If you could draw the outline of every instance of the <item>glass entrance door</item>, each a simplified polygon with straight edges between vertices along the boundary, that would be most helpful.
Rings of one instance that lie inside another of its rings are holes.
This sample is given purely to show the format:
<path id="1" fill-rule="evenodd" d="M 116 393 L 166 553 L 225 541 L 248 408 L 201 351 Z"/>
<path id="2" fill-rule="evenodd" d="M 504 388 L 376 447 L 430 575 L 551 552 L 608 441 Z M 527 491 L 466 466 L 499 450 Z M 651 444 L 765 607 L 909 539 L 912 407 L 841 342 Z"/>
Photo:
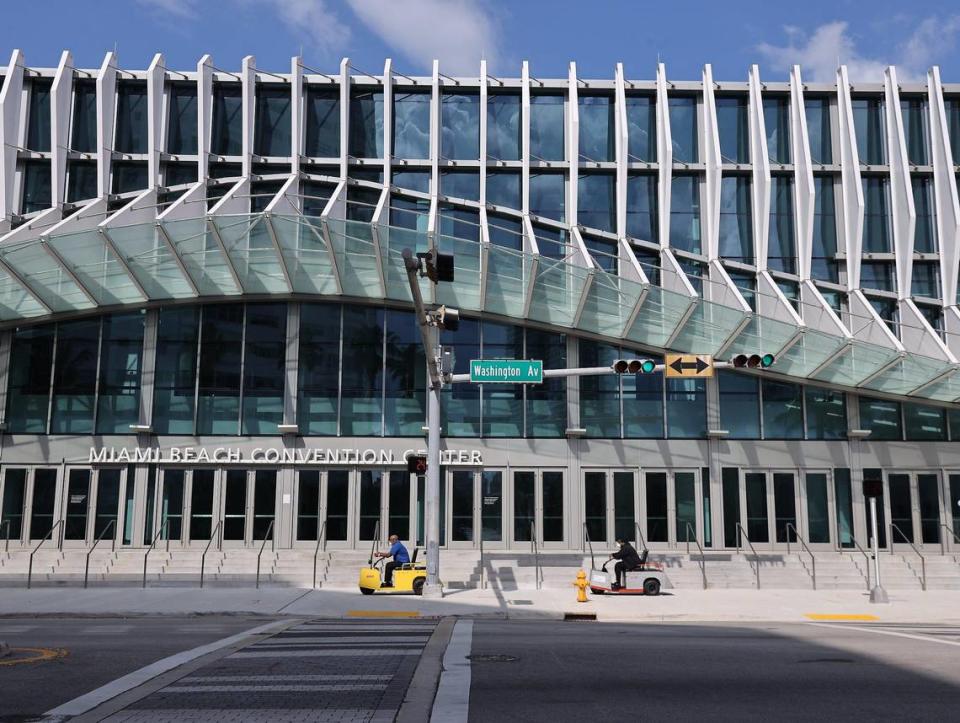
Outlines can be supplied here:
<path id="1" fill-rule="evenodd" d="M 562 547 L 565 540 L 564 497 L 564 477 L 562 471 L 542 470 L 515 470 L 513 474 L 512 487 L 512 502 L 513 510 L 512 541 L 521 547 L 535 539 L 541 547 Z"/>
<path id="2" fill-rule="evenodd" d="M 641 525 L 644 529 L 645 541 L 650 549 L 662 549 L 686 546 L 688 539 L 692 545 L 698 539 L 703 545 L 703 513 L 700 475 L 694 470 L 644 470 L 643 483 Z"/>
<path id="3" fill-rule="evenodd" d="M 803 473 L 806 520 L 801 519 L 801 523 L 805 523 L 801 528 L 801 533 L 810 547 L 816 549 L 834 549 L 836 537 L 833 522 L 837 517 L 834 511 L 834 500 L 831 491 L 833 487 L 830 483 L 830 475 L 826 472 L 811 472 Z"/>
<path id="4" fill-rule="evenodd" d="M 412 475 L 405 470 L 370 470 L 364 469 L 359 471 L 358 494 L 358 522 L 356 540 L 362 542 L 372 541 L 379 521 L 379 541 L 385 543 L 390 534 L 397 534 L 412 552 L 413 541 L 411 540 L 414 499 L 412 492 Z"/>
<path id="5" fill-rule="evenodd" d="M 943 519 L 941 507 L 940 480 L 939 474 L 935 472 L 890 472 L 887 476 L 887 486 L 888 512 L 890 523 L 889 538 L 892 545 L 907 545 L 911 543 L 919 547 L 926 546 L 939 549 L 942 532 L 941 523 Z"/>
<path id="6" fill-rule="evenodd" d="M 583 499 L 584 521 L 591 542 L 609 546 L 615 539 L 620 538 L 635 542 L 637 537 L 636 519 L 636 474 L 629 470 L 592 470 L 583 472 Z"/>
<path id="7" fill-rule="evenodd" d="M 445 505 L 447 538 L 446 543 L 447 548 L 477 548 L 481 534 L 486 547 L 498 547 L 502 545 L 503 535 L 503 472 L 499 470 L 475 470 L 462 468 L 447 471 L 445 498 L 450 503 Z"/>
<path id="8" fill-rule="evenodd" d="M 786 471 L 741 471 L 736 468 L 723 468 L 722 476 L 724 545 L 728 548 L 749 548 L 748 540 L 755 546 L 769 547 L 796 541 L 801 529 L 798 525 L 798 489 L 795 472 Z M 815 477 L 811 483 L 820 492 L 816 502 L 820 515 L 818 535 L 823 536 L 823 508 L 826 503 L 826 477 Z M 829 540 L 829 528 L 825 534 Z"/>
<path id="9" fill-rule="evenodd" d="M 75 546 L 85 546 L 88 535 L 88 514 L 90 506 L 91 492 L 91 470 L 86 468 L 74 468 L 67 471 L 66 509 L 64 528 L 63 532 L 65 544 Z"/>
<path id="10" fill-rule="evenodd" d="M 56 507 L 58 470 L 49 468 L 38 468 L 33 470 L 33 484 L 31 496 L 31 507 L 29 537 L 32 540 L 42 540 L 53 527 Z"/>
<path id="11" fill-rule="evenodd" d="M 2 501 L 0 501 L 0 537 L 6 546 L 7 539 L 13 544 L 22 540 L 25 531 L 24 518 L 26 510 L 27 472 L 26 468 L 12 468 L 8 467 L 3 470 L 2 487 Z"/>

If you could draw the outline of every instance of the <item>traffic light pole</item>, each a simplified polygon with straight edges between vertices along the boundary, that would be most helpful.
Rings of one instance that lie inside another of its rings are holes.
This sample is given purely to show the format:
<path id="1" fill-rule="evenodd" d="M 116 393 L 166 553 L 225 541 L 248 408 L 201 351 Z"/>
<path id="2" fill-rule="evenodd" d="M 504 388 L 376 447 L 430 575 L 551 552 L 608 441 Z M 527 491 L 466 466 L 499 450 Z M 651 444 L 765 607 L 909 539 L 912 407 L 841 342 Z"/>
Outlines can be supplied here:
<path id="1" fill-rule="evenodd" d="M 427 464 L 424 505 L 427 576 L 423 589 L 423 597 L 442 597 L 442 589 L 439 577 L 439 549 L 440 511 L 439 507 L 440 473 L 440 394 L 443 382 L 439 368 L 438 360 L 440 355 L 439 330 L 426 310 L 420 288 L 418 278 L 421 266 L 419 261 L 409 249 L 404 249 L 402 254 L 426 357 L 429 378 L 427 406 Z"/>
<path id="2" fill-rule="evenodd" d="M 548 378 L 577 376 L 590 376 L 612 374 L 625 374 L 616 371 L 609 366 L 548 369 L 543 369 L 543 377 Z M 444 377 L 445 383 L 454 383 L 471 382 L 471 374 L 449 374 Z M 714 369 L 721 369 L 734 366 L 728 362 L 715 362 L 711 363 Z M 650 373 L 664 372 L 665 364 L 656 364 Z"/>

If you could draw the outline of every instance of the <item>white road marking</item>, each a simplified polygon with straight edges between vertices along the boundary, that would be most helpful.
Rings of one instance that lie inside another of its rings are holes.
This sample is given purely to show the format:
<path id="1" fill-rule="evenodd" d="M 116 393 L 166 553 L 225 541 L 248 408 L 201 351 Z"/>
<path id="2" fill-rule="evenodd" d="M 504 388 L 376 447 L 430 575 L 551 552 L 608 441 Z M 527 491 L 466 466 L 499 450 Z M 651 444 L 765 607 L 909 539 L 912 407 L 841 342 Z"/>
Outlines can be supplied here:
<path id="1" fill-rule="evenodd" d="M 134 628 L 130 625 L 100 625 L 98 626 L 92 626 L 84 628 L 78 631 L 78 635 L 116 635 L 128 633 Z"/>
<path id="2" fill-rule="evenodd" d="M 333 649 L 311 650 L 280 650 L 259 652 L 255 650 L 248 652 L 238 652 L 226 657 L 230 659 L 300 657 L 369 657 L 384 656 L 421 655 L 422 649 L 408 649 L 374 650 L 350 648 L 335 648 Z"/>
<path id="3" fill-rule="evenodd" d="M 429 639 L 429 635 L 413 636 L 385 636 L 381 638 L 374 636 L 357 637 L 353 636 L 302 636 L 282 634 L 257 646 L 259 648 L 265 645 L 333 643 L 333 644 L 348 643 L 388 644 L 405 643 L 425 644 Z"/>
<path id="4" fill-rule="evenodd" d="M 321 674 L 284 674 L 276 675 L 231 676 L 227 675 L 219 676 L 190 676 L 180 680 L 189 683 L 206 682 L 213 683 L 250 682 L 255 683 L 259 682 L 302 681 L 312 681 L 316 682 L 325 681 L 382 681 L 385 677 L 392 678 L 392 676 L 376 675 Z"/>
<path id="5" fill-rule="evenodd" d="M 149 723 L 155 722 L 169 723 L 169 721 L 207 723 L 212 720 L 241 720 L 247 723 L 274 723 L 286 720 L 308 720 L 318 723 L 339 723 L 350 720 L 364 720 L 373 723 L 393 723 L 395 715 L 394 711 L 379 711 L 349 708 L 339 709 L 300 709 L 294 708 L 274 709 L 262 708 L 246 709 L 242 708 L 228 709 L 186 709 L 164 708 L 162 709 L 127 709 L 106 720 L 119 720 L 125 723 Z"/>
<path id="6" fill-rule="evenodd" d="M 245 685 L 223 685 L 197 686 L 189 685 L 168 687 L 156 692 L 160 694 L 236 692 L 241 693 L 281 692 L 335 692 L 385 690 L 388 684 L 383 683 L 379 684 L 316 684 L 312 685 L 304 684 Z"/>
<path id="7" fill-rule="evenodd" d="M 455 625 L 443 659 L 443 668 L 430 719 L 439 723 L 466 723 L 469 715 L 469 701 L 471 682 L 471 664 L 468 657 L 471 653 L 473 620 L 459 620 Z"/>
<path id="8" fill-rule="evenodd" d="M 172 669 L 222 648 L 244 641 L 252 635 L 272 632 L 289 624 L 287 620 L 262 625 L 232 636 L 167 657 L 115 680 L 46 712 L 45 716 L 75 716 L 80 715 Z"/>
<path id="9" fill-rule="evenodd" d="M 883 629 L 862 627 L 845 624 L 836 624 L 809 622 L 808 625 L 813 625 L 821 627 L 836 629 L 838 628 L 855 630 L 863 632 L 900 637 L 915 640 L 960 647 L 960 641 L 954 640 L 948 640 L 926 636 Z"/>
<path id="10" fill-rule="evenodd" d="M 35 629 L 38 626 L 26 625 L 22 625 L 20 626 L 6 626 L 0 627 L 0 635 L 5 634 L 12 634 L 23 633 L 28 632 Z"/>

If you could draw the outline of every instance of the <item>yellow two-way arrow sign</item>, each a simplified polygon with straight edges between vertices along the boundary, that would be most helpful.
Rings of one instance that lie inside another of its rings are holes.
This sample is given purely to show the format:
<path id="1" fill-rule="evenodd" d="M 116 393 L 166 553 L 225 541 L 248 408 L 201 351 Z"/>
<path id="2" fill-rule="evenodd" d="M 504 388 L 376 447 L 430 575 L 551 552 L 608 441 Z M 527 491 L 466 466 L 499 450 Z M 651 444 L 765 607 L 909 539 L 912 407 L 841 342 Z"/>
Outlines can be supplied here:
<path id="1" fill-rule="evenodd" d="M 713 359 L 711 355 L 705 355 L 665 354 L 664 370 L 666 377 L 683 377 L 688 378 L 693 377 L 704 378 L 714 376 Z"/>

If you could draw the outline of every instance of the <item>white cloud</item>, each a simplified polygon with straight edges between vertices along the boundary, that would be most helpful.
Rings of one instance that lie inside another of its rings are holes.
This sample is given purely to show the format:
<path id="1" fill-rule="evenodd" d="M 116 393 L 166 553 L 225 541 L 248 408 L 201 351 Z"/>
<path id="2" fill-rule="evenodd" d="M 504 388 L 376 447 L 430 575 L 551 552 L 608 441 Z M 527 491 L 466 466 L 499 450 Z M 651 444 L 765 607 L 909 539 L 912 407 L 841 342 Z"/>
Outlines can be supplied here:
<path id="1" fill-rule="evenodd" d="M 182 19 L 190 19 L 195 18 L 197 14 L 196 9 L 197 0 L 137 0 L 138 4 L 170 15 Z"/>
<path id="2" fill-rule="evenodd" d="M 325 55 L 330 55 L 341 51 L 351 37 L 351 30 L 329 6 L 326 0 L 265 0 L 274 6 L 281 20 L 294 35 L 301 36 L 310 41 L 313 47 Z"/>
<path id="3" fill-rule="evenodd" d="M 357 17 L 389 46 L 422 69 L 429 68 L 433 59 L 439 59 L 442 73 L 474 75 L 478 73 L 480 60 L 485 57 L 491 64 L 497 60 L 500 51 L 496 20 L 482 3 L 470 0 L 408 0 L 401 2 L 394 0 L 347 0 Z"/>
<path id="4" fill-rule="evenodd" d="M 804 77 L 816 82 L 835 82 L 837 65 L 846 64 L 851 81 L 882 81 L 884 67 L 896 64 L 899 79 L 908 81 L 922 79 L 927 69 L 936 62 L 939 56 L 953 48 L 960 28 L 960 16 L 952 16 L 944 21 L 935 17 L 924 19 L 902 45 L 892 48 L 884 55 L 870 56 L 862 54 L 857 48 L 855 40 L 847 32 L 848 22 L 836 21 L 819 26 L 809 36 L 794 26 L 784 27 L 789 42 L 785 45 L 762 43 L 757 46 L 758 51 L 774 70 L 788 72 L 793 64 L 800 64 Z"/>

